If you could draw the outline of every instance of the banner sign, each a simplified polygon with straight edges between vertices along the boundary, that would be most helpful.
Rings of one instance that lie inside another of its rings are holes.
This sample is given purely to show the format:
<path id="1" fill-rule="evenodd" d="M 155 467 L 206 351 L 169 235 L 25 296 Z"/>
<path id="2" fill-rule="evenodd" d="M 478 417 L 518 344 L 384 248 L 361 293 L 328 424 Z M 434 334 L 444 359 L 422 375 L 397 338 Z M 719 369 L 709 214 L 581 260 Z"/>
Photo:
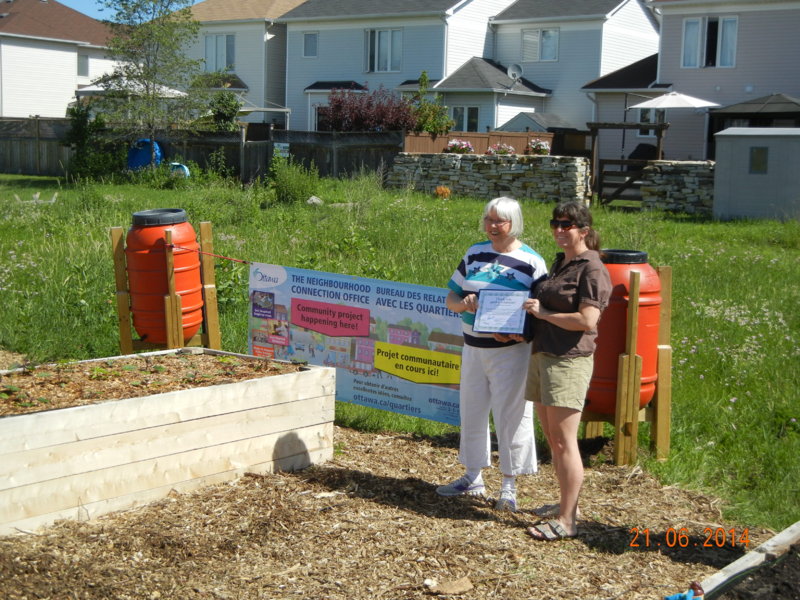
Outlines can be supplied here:
<path id="1" fill-rule="evenodd" d="M 459 421 L 459 389 L 462 337 L 460 316 L 445 307 L 446 289 L 255 263 L 250 268 L 250 299 L 249 352 L 254 355 L 286 360 L 306 361 L 310 364 L 336 367 L 336 400 L 343 401 L 456 425 Z"/>

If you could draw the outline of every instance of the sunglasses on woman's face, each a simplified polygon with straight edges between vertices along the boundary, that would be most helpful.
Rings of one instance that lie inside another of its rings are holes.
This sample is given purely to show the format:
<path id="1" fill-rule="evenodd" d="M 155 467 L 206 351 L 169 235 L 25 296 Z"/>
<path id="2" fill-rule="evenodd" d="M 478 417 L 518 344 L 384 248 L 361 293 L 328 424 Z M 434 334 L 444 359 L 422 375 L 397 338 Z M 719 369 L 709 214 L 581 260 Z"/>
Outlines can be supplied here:
<path id="1" fill-rule="evenodd" d="M 564 231 L 568 231 L 577 226 L 576 224 L 569 220 L 552 219 L 550 222 L 550 226 L 553 230 L 560 229 Z"/>

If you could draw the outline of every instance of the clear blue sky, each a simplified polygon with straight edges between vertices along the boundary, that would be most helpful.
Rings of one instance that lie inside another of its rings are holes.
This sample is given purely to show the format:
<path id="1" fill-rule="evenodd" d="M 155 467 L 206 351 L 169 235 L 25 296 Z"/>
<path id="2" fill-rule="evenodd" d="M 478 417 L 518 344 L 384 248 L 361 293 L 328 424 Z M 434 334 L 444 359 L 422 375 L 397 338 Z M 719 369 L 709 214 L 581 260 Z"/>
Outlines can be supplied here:
<path id="1" fill-rule="evenodd" d="M 114 14 L 113 10 L 107 9 L 103 9 L 101 12 L 102 4 L 97 0 L 57 0 L 58 2 L 73 9 L 99 20 L 110 19 Z M 194 0 L 194 4 L 201 0 Z"/>

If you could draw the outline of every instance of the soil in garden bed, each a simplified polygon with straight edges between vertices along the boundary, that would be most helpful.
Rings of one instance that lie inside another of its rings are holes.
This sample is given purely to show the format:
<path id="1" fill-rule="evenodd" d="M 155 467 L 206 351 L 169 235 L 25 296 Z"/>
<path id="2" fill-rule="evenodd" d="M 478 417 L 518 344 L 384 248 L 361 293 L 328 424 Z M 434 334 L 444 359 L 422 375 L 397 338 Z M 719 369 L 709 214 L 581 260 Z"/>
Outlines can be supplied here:
<path id="1" fill-rule="evenodd" d="M 82 362 L 56 363 L 0 374 L 0 416 L 34 412 L 163 393 L 176 390 L 235 382 L 298 371 L 302 366 L 294 364 L 236 355 L 193 354 L 180 352 L 160 355 L 142 354 L 124 358 Z"/>
<path id="2" fill-rule="evenodd" d="M 774 561 L 766 564 L 723 587 L 718 594 L 714 593 L 711 600 L 800 600 L 800 544 L 794 544 L 787 553 Z"/>

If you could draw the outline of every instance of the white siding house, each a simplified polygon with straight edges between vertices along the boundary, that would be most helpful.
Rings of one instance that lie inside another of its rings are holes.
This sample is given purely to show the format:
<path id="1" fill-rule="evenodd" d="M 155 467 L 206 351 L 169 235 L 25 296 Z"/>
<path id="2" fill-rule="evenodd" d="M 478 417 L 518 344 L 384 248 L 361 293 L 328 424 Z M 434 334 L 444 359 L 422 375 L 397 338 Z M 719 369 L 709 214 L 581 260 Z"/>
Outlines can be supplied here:
<path id="1" fill-rule="evenodd" d="M 109 33 L 104 24 L 52 0 L 45 2 L 38 0 L 16 0 L 2 3 L 3 16 L 0 20 L 0 116 L 22 118 L 38 115 L 42 117 L 63 118 L 70 103 L 74 102 L 76 90 L 113 69 L 113 62 L 105 58 L 104 44 Z"/>
<path id="2" fill-rule="evenodd" d="M 292 129 L 311 130 L 316 129 L 316 108 L 325 104 L 330 90 L 344 87 L 365 88 L 372 91 L 382 87 L 393 91 L 406 82 L 415 81 L 425 70 L 432 82 L 441 80 L 454 72 L 472 57 L 483 55 L 493 43 L 487 20 L 511 4 L 511 0 L 403 0 L 382 4 L 369 0 L 344 0 L 340 2 L 325 0 L 309 0 L 277 20 L 287 25 L 286 106 L 292 109 Z"/>
<path id="3" fill-rule="evenodd" d="M 554 2 L 546 0 L 520 0 L 491 21 L 496 37 L 495 60 L 502 64 L 520 64 L 526 79 L 552 91 L 540 110 L 555 115 L 579 129 L 585 129 L 586 122 L 596 120 L 595 105 L 581 89 L 587 82 L 655 53 L 658 47 L 657 22 L 642 0 L 595 0 L 564 2 Z"/>

